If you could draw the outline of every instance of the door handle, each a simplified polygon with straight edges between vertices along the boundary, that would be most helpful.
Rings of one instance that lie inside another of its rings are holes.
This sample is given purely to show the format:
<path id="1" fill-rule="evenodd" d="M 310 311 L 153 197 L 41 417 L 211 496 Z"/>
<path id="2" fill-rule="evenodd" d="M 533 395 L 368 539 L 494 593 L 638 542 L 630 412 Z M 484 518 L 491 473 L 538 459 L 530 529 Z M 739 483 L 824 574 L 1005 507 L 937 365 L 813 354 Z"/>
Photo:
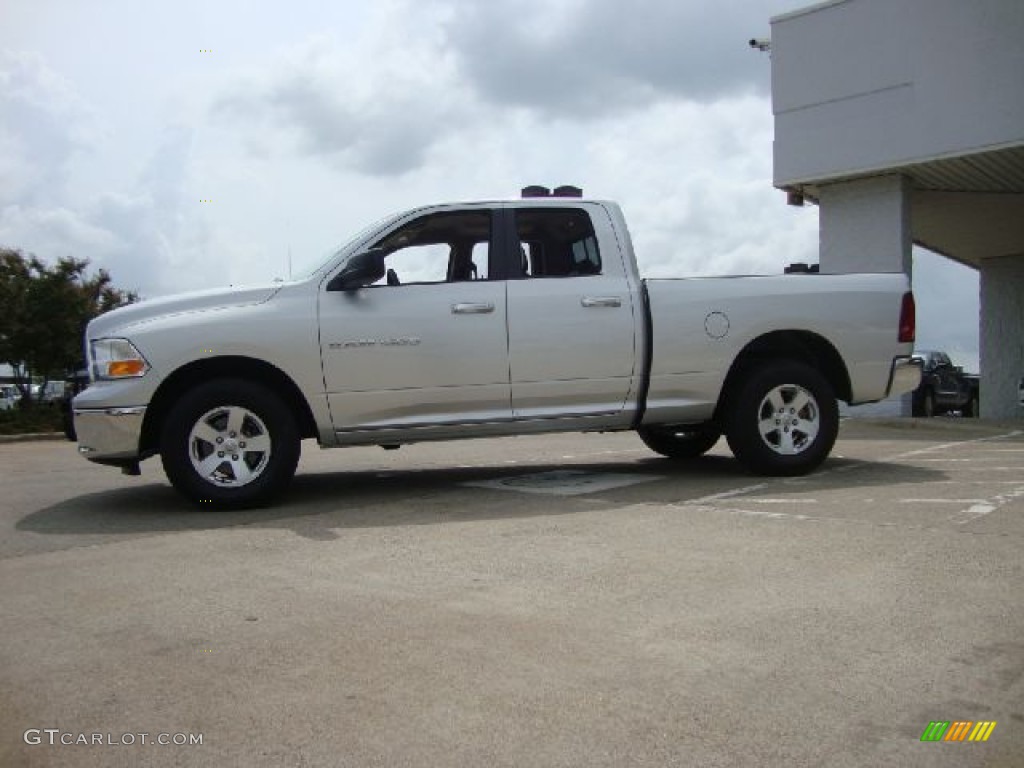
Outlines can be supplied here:
<path id="1" fill-rule="evenodd" d="M 451 310 L 453 314 L 481 314 L 492 313 L 495 308 L 493 303 L 459 303 L 451 305 Z"/>
<path id="2" fill-rule="evenodd" d="M 593 307 L 621 307 L 621 301 L 620 297 L 588 297 L 590 296 L 581 298 L 581 305 L 586 308 Z"/>

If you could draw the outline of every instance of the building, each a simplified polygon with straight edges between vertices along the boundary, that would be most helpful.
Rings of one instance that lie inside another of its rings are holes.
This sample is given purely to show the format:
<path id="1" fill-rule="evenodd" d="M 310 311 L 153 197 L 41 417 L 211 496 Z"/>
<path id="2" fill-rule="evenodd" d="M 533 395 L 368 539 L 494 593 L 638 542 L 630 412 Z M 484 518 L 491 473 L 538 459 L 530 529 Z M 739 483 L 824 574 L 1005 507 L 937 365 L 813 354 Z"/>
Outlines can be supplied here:
<path id="1" fill-rule="evenodd" d="M 911 271 L 911 247 L 914 243 L 979 270 L 980 302 L 981 416 L 992 418 L 1023 418 L 1017 386 L 1024 375 L 1024 2 L 1018 0 L 832 0 L 772 19 L 772 85 L 775 122 L 774 185 L 786 191 L 794 204 L 808 199 L 820 205 L 820 260 L 822 272 Z"/>

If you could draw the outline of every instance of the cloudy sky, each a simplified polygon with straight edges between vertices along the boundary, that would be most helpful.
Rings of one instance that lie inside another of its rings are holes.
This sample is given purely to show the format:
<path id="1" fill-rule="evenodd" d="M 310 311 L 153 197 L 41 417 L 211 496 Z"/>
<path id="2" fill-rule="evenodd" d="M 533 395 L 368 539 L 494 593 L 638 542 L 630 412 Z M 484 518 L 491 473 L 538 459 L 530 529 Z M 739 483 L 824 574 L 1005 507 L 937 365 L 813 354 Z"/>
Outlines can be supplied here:
<path id="1" fill-rule="evenodd" d="M 789 261 L 817 261 L 817 209 L 789 207 L 771 184 L 772 125 L 769 58 L 748 48 L 748 38 L 769 36 L 769 17 L 809 4 L 806 0 L 505 0 L 315 0 L 178 0 L 172 3 L 141 3 L 136 0 L 3 0 L 0 10 L 0 243 L 52 260 L 70 254 L 111 270 L 116 283 L 151 297 L 183 290 L 287 276 L 290 254 L 295 267 L 318 258 L 370 222 L 399 209 L 440 201 L 513 196 L 525 183 L 578 184 L 591 196 L 619 200 L 627 213 L 643 273 L 653 276 L 779 272 Z M 920 347 L 941 347 L 971 369 L 977 367 L 977 274 L 924 251 L 914 254 Z"/>

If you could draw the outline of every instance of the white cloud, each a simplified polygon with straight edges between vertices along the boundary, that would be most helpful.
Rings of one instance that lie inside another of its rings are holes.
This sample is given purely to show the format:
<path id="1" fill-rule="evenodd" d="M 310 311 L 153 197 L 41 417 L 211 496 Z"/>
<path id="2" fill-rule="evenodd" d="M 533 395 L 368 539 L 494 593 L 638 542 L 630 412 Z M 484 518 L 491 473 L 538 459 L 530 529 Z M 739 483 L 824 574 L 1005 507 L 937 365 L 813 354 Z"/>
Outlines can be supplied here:
<path id="1" fill-rule="evenodd" d="M 9 205 L 0 210 L 0 242 L 18 243 L 24 241 L 34 241 L 33 251 L 53 257 L 77 256 L 82 251 L 107 250 L 116 246 L 118 239 L 112 232 L 85 219 L 77 212 L 62 207 L 46 208 L 24 208 L 18 205 Z"/>
<path id="2" fill-rule="evenodd" d="M 491 103 L 519 105 L 556 116 L 613 115 L 665 99 L 709 101 L 753 93 L 766 95 L 768 80 L 760 62 L 747 48 L 747 39 L 766 34 L 768 16 L 794 3 L 734 0 L 711 9 L 705 3 L 643 0 L 627 3 L 615 0 L 494 0 L 487 3 L 459 0 L 446 28 L 465 77 L 473 84 L 481 98 Z"/>
<path id="3" fill-rule="evenodd" d="M 117 284 L 153 295 L 229 282 L 251 282 L 286 274 L 289 250 L 299 265 L 388 212 L 440 200 L 508 197 L 528 183 L 581 185 L 589 195 L 619 200 L 625 208 L 643 272 L 656 276 L 778 272 L 791 261 L 817 261 L 817 209 L 791 209 L 771 184 L 772 121 L 768 90 L 770 59 L 747 48 L 746 39 L 768 35 L 770 15 L 804 5 L 803 0 L 735 0 L 712 7 L 694 0 L 487 0 L 390 0 L 325 4 L 302 0 L 283 6 L 187 1 L 151 13 L 126 0 L 111 0 L 86 12 L 73 3 L 66 7 L 70 28 L 89 23 L 89 40 L 47 23 L 35 4 L 14 0 L 16 11 L 0 40 L 32 51 L 0 55 L 0 242 L 47 258 L 73 254 L 110 269 Z M 934 256 L 915 271 L 922 341 L 976 355 L 976 280 L 944 276 L 949 263 Z"/>
<path id="4" fill-rule="evenodd" d="M 779 273 L 788 262 L 817 260 L 817 214 L 813 208 L 798 210 L 786 206 L 782 194 L 771 187 L 771 123 L 761 118 L 771 107 L 765 98 L 751 96 L 706 104 L 679 102 L 662 104 L 622 119 L 608 120 L 590 141 L 596 166 L 602 170 L 596 184 L 619 198 L 625 208 L 643 272 L 655 276 L 673 276 L 746 273 Z"/>
<path id="5" fill-rule="evenodd" d="M 67 256 L 90 259 L 93 267 L 110 269 L 117 285 L 151 294 L 192 287 L 194 265 L 201 262 L 209 232 L 202 218 L 183 215 L 186 187 L 193 186 L 189 158 L 192 129 L 170 125 L 155 138 L 147 163 L 136 169 L 134 182 L 126 189 L 110 191 L 99 178 L 90 183 L 75 178 L 79 159 L 112 150 L 95 109 L 76 91 L 71 80 L 53 71 L 39 54 L 1 52 L 0 63 L 0 149 L 4 150 L 0 164 L 5 183 L 0 186 L 0 244 L 35 254 L 48 261 Z M 208 275 L 224 278 L 229 271 L 216 263 L 204 267 Z M 116 145 L 108 162 L 119 162 Z"/>
<path id="6" fill-rule="evenodd" d="M 392 2 L 377 6 L 363 37 L 354 41 L 321 32 L 272 56 L 258 67 L 223 83 L 213 105 L 214 115 L 250 125 L 257 131 L 275 130 L 288 136 L 301 154 L 330 162 L 339 170 L 374 176 L 398 176 L 421 168 L 431 147 L 466 120 L 467 105 L 451 58 L 440 44 L 436 31 L 443 15 L 435 6 Z M 290 148 L 279 139 L 278 151 L 288 152 Z M 261 142 L 257 145 L 265 152 L 268 144 Z"/>
<path id="7" fill-rule="evenodd" d="M 0 51 L 0 169 L 4 183 L 0 185 L 0 204 L 29 204 L 52 195 L 51 190 L 63 190 L 73 155 L 83 149 L 89 133 L 90 116 L 88 108 L 76 94 L 68 81 L 47 67 L 39 54 L 21 52 Z"/>

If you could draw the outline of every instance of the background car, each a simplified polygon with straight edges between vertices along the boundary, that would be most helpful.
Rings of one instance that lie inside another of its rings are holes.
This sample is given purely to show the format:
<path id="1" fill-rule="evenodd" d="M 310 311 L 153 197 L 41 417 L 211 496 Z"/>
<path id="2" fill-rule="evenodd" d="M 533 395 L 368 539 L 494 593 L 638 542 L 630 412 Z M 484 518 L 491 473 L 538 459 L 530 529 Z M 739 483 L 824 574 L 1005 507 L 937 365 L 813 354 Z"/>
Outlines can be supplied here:
<path id="1" fill-rule="evenodd" d="M 914 416 L 929 417 L 955 411 L 961 412 L 963 416 L 974 417 L 979 416 L 979 378 L 977 374 L 965 374 L 962 367 L 954 366 L 946 352 L 932 350 L 917 350 L 912 357 L 922 361 L 922 377 L 918 388 L 913 392 L 912 411 Z"/>
<path id="2" fill-rule="evenodd" d="M 39 384 L 31 386 L 31 394 L 33 399 L 37 402 L 47 404 L 52 404 L 59 403 L 64 396 L 66 386 L 64 381 L 49 381 L 45 385 Z"/>
<path id="3" fill-rule="evenodd" d="M 14 385 L 0 385 L 0 410 L 9 410 L 14 408 L 19 400 L 20 394 Z"/>

